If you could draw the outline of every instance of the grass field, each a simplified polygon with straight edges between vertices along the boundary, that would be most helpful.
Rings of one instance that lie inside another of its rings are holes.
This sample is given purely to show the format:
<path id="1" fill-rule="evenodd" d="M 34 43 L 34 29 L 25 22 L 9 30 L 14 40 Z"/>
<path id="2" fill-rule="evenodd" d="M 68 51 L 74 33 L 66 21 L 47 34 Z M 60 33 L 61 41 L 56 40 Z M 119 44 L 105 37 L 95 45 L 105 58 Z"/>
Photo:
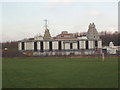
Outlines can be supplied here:
<path id="1" fill-rule="evenodd" d="M 3 62 L 2 60 L 3 66 L 3 77 L 2 84 L 3 88 L 117 88 L 118 86 L 118 58 L 114 57 L 106 57 L 104 63 L 100 57 L 92 58 L 94 57 L 90 57 L 72 58 L 66 57 L 68 58 L 58 57 L 40 57 L 29 57 L 31 58 L 25 57 L 27 58 L 3 58 Z"/>

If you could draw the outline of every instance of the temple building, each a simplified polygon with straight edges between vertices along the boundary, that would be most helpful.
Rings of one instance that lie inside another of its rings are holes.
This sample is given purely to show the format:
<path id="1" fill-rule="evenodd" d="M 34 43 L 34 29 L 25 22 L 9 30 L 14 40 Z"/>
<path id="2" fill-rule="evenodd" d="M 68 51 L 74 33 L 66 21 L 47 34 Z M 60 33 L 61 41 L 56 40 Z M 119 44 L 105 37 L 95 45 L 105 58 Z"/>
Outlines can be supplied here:
<path id="1" fill-rule="evenodd" d="M 72 33 L 68 33 L 68 31 L 62 31 L 61 34 L 56 35 L 55 37 L 51 37 L 50 31 L 49 30 L 47 26 L 47 22 L 46 20 L 45 29 L 44 36 L 39 35 L 31 39 L 27 39 L 21 40 L 18 42 L 18 47 L 19 51 L 20 51 L 29 56 L 49 56 L 53 55 L 51 56 L 60 55 L 80 55 L 84 54 L 85 55 L 89 55 L 97 53 L 101 53 L 102 47 L 102 40 L 101 40 L 97 31 L 95 27 L 95 24 L 93 23 L 89 25 L 88 30 L 86 36 L 81 37 L 77 37 L 73 34 Z"/>

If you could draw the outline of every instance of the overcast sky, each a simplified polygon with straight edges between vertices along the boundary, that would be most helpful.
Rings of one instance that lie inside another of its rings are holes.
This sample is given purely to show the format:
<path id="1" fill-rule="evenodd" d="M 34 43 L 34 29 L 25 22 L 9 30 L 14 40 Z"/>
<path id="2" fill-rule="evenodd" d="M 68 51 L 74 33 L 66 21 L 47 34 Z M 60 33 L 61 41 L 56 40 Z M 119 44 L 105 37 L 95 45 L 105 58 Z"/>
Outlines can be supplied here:
<path id="1" fill-rule="evenodd" d="M 42 35 L 44 34 L 44 20 L 47 19 L 48 21 L 48 27 L 52 36 L 54 36 L 57 34 L 61 33 L 61 31 L 67 31 L 71 33 L 80 32 L 87 32 L 88 28 L 88 25 L 93 22 L 94 22 L 98 31 L 99 32 L 104 31 L 108 31 L 113 32 L 118 30 L 118 3 L 116 2 L 60 2 L 60 0 L 53 0 L 53 2 L 1 2 L 0 4 L 0 8 L 1 12 L 0 17 L 2 17 L 2 21 L 0 22 L 0 26 L 2 26 L 2 41 L 20 40 L 24 38 L 34 37 L 35 35 L 39 33 Z"/>

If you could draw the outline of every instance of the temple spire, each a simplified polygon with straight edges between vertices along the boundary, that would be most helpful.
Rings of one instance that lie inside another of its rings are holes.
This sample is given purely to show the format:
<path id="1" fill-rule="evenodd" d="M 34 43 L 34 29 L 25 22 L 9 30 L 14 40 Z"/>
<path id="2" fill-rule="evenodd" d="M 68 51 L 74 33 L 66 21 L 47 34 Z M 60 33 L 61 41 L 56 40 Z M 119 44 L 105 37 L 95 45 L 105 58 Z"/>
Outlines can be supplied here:
<path id="1" fill-rule="evenodd" d="M 43 38 L 45 40 L 51 40 L 52 38 L 50 34 L 48 27 L 47 29 L 48 25 L 47 27 L 48 20 L 47 19 L 43 20 L 45 21 L 45 32 Z"/>
<path id="2" fill-rule="evenodd" d="M 45 21 L 45 29 L 47 29 L 48 25 L 47 26 L 48 20 L 47 19 L 43 20 Z"/>

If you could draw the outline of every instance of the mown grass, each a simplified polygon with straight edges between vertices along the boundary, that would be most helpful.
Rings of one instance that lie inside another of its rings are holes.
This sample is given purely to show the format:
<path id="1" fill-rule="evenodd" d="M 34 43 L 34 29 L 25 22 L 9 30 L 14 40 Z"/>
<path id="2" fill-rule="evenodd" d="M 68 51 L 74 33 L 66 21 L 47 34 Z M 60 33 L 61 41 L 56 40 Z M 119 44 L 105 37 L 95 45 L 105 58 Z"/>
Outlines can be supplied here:
<path id="1" fill-rule="evenodd" d="M 89 58 L 84 57 L 80 58 L 75 58 L 51 57 L 33 57 L 27 58 L 29 57 L 25 58 L 3 58 L 3 63 L 2 61 L 3 67 L 3 78 L 2 82 L 3 88 L 117 88 L 118 86 L 118 58 L 114 57 L 106 57 L 104 63 L 101 58 L 102 57 L 95 57 L 97 58 L 91 57 L 87 57 Z"/>

